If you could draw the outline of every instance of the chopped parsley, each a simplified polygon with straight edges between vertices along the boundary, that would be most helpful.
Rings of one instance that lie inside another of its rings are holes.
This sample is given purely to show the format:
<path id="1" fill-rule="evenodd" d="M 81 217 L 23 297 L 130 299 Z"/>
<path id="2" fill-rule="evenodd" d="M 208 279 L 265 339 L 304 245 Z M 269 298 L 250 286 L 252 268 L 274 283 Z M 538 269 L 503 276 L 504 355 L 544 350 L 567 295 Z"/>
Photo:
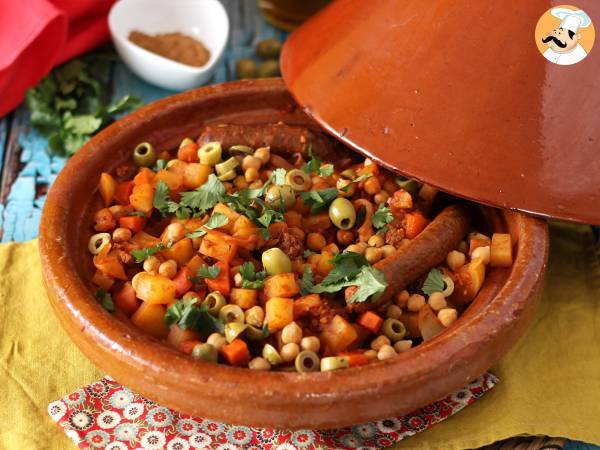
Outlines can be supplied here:
<path id="1" fill-rule="evenodd" d="M 353 179 L 345 186 L 340 189 L 347 194 L 353 184 L 358 183 L 364 180 L 373 176 L 372 173 L 366 173 L 364 174 L 359 176 Z"/>
<path id="2" fill-rule="evenodd" d="M 333 164 L 326 164 L 319 167 L 318 172 L 319 176 L 324 177 L 328 177 L 332 175 L 334 170 L 334 168 Z"/>
<path id="3" fill-rule="evenodd" d="M 220 273 L 221 269 L 217 265 L 208 266 L 204 263 L 198 270 L 197 277 L 193 277 L 193 281 L 197 282 L 202 280 L 200 279 L 214 279 L 218 277 Z"/>
<path id="4" fill-rule="evenodd" d="M 253 264 L 249 262 L 244 262 L 239 269 L 239 273 L 242 277 L 242 288 L 253 289 L 259 289 L 263 287 L 264 281 L 267 275 L 265 271 L 255 272 Z"/>
<path id="5" fill-rule="evenodd" d="M 162 159 L 158 159 L 155 164 L 154 168 L 153 169 L 154 172 L 158 172 L 161 170 L 162 170 L 166 169 L 167 165 L 167 161 Z"/>
<path id="6" fill-rule="evenodd" d="M 375 228 L 379 230 L 384 228 L 388 224 L 394 220 L 393 216 L 389 208 L 384 205 L 384 203 L 380 203 L 377 209 L 372 217 L 372 223 Z"/>
<path id="7" fill-rule="evenodd" d="M 328 177 L 332 175 L 334 170 L 333 164 L 327 164 L 321 165 L 322 161 L 318 157 L 312 153 L 312 148 L 313 147 L 309 146 L 308 151 L 309 157 L 310 155 L 310 160 L 301 167 L 302 171 L 308 174 L 315 173 L 322 177 Z"/>
<path id="8" fill-rule="evenodd" d="M 306 265 L 304 268 L 303 275 L 300 281 L 300 290 L 302 295 L 307 295 L 312 292 L 314 286 L 314 282 L 312 270 L 310 266 Z"/>
<path id="9" fill-rule="evenodd" d="M 176 323 L 181 329 L 190 329 L 199 332 L 204 338 L 216 331 L 223 333 L 224 329 L 224 325 L 222 321 L 212 316 L 208 311 L 209 308 L 207 303 L 202 303 L 199 307 L 195 305 L 199 302 L 199 298 L 192 298 L 178 301 L 168 308 L 163 320 L 169 326 Z"/>
<path id="10" fill-rule="evenodd" d="M 317 191 L 300 192 L 300 197 L 304 203 L 306 205 L 311 207 L 311 214 L 316 214 L 325 210 L 329 205 L 334 200 L 338 197 L 338 190 L 335 188 L 330 188 Z"/>
<path id="11" fill-rule="evenodd" d="M 95 294 L 96 299 L 100 302 L 101 306 L 106 310 L 111 313 L 115 311 L 115 306 L 111 295 L 101 288 L 99 288 Z"/>
<path id="12" fill-rule="evenodd" d="M 443 280 L 443 276 L 440 270 L 436 268 L 432 268 L 429 272 L 423 284 L 422 290 L 425 294 L 430 295 L 435 292 L 442 292 L 445 288 L 445 284 Z"/>
<path id="13" fill-rule="evenodd" d="M 271 177 L 275 185 L 282 185 L 286 184 L 286 170 L 282 168 L 277 168 L 272 172 Z"/>
<path id="14" fill-rule="evenodd" d="M 206 182 L 195 190 L 181 193 L 181 199 L 180 204 L 197 212 L 203 213 L 214 207 L 227 193 L 224 185 L 214 174 L 210 174 Z"/>
<path id="15" fill-rule="evenodd" d="M 268 229 L 271 224 L 275 222 L 279 222 L 284 220 L 284 217 L 282 213 L 273 209 L 265 208 L 263 213 L 257 220 L 261 225 Z"/>
<path id="16" fill-rule="evenodd" d="M 229 220 L 227 216 L 224 214 L 216 212 L 212 214 L 205 224 L 191 233 L 186 234 L 186 237 L 191 238 L 196 238 L 201 237 L 207 234 L 207 229 L 212 229 L 221 227 L 228 224 Z"/>
<path id="17" fill-rule="evenodd" d="M 147 259 L 155 254 L 172 246 L 172 242 L 170 242 L 165 246 L 164 244 L 160 243 L 154 246 L 142 249 L 135 249 L 131 250 L 131 254 L 135 259 L 135 263 L 143 263 Z"/>

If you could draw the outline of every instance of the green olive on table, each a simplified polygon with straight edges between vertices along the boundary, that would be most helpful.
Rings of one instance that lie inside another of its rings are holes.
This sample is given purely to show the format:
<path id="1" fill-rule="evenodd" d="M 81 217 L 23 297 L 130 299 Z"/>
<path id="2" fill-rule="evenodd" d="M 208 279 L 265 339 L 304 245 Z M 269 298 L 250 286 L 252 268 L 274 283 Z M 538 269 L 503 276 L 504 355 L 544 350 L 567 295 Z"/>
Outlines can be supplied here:
<path id="1" fill-rule="evenodd" d="M 236 76 L 238 79 L 255 78 L 257 77 L 257 66 L 254 60 L 250 58 L 242 58 L 237 61 L 235 69 Z"/>
<path id="2" fill-rule="evenodd" d="M 294 205 L 296 199 L 294 191 L 291 186 L 287 185 L 275 186 L 275 185 L 269 187 L 266 192 L 265 196 L 265 200 L 268 205 L 274 208 L 279 208 L 283 206 L 284 210 Z"/>
<path id="3" fill-rule="evenodd" d="M 350 201 L 344 198 L 340 197 L 332 202 L 329 208 L 329 216 L 333 224 L 338 228 L 344 230 L 348 230 L 354 226 L 356 219 L 356 210 Z"/>
<path id="4" fill-rule="evenodd" d="M 318 371 L 320 367 L 320 360 L 317 354 L 312 351 L 306 350 L 301 352 L 296 356 L 295 363 L 295 367 L 298 372 L 311 372 Z"/>
<path id="5" fill-rule="evenodd" d="M 287 184 L 291 186 L 294 191 L 307 191 L 311 188 L 312 182 L 310 176 L 306 173 L 301 170 L 297 169 L 293 169 L 286 173 L 285 179 Z"/>
<path id="6" fill-rule="evenodd" d="M 218 353 L 216 349 L 213 345 L 205 343 L 199 343 L 194 346 L 192 352 L 191 356 L 195 359 L 207 361 L 216 363 L 218 359 Z"/>
<path id="7" fill-rule="evenodd" d="M 236 322 L 240 323 L 244 323 L 244 312 L 238 305 L 228 304 L 223 306 L 219 312 L 219 318 L 225 323 Z"/>
<path id="8" fill-rule="evenodd" d="M 205 299 L 203 303 L 207 304 L 209 314 L 214 316 L 218 316 L 220 311 L 227 303 L 225 297 L 219 292 L 214 291 L 208 294 Z"/>
<path id="9" fill-rule="evenodd" d="M 278 60 L 267 60 L 260 64 L 257 70 L 258 76 L 259 78 L 263 78 L 278 77 L 280 74 L 280 68 Z"/>
<path id="10" fill-rule="evenodd" d="M 156 160 L 156 153 L 152 144 L 147 142 L 143 142 L 136 146 L 133 152 L 133 159 L 135 164 L 140 167 L 151 167 L 155 164 Z"/>
<path id="11" fill-rule="evenodd" d="M 198 156 L 201 164 L 207 165 L 212 167 L 216 165 L 221 160 L 222 152 L 222 148 L 220 142 L 208 142 L 200 147 L 198 151 Z"/>
<path id="12" fill-rule="evenodd" d="M 406 333 L 406 329 L 404 324 L 400 321 L 396 319 L 389 318 L 384 321 L 381 329 L 383 334 L 391 340 L 389 341 L 396 342 L 401 340 L 405 337 Z"/>
<path id="13" fill-rule="evenodd" d="M 264 59 L 271 58 L 277 58 L 281 51 L 282 45 L 280 41 L 274 38 L 269 38 L 259 41 L 256 47 L 256 52 L 259 57 Z"/>
<path id="14" fill-rule="evenodd" d="M 262 263 L 264 268 L 269 275 L 274 275 L 284 273 L 288 273 L 292 271 L 292 267 L 290 259 L 282 250 L 276 247 L 274 247 L 268 250 L 267 250 L 262 253 Z"/>

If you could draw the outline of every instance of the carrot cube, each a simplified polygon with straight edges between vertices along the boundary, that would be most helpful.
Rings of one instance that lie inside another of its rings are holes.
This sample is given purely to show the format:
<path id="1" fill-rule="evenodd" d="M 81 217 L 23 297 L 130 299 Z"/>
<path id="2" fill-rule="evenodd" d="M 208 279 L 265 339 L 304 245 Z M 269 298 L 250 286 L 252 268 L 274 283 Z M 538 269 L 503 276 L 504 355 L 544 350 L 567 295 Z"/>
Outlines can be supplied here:
<path id="1" fill-rule="evenodd" d="M 265 320 L 268 326 L 270 332 L 274 332 L 283 328 L 288 324 L 292 322 L 294 318 L 294 302 L 292 298 L 272 297 L 266 302 L 265 309 Z"/>
<path id="2" fill-rule="evenodd" d="M 371 311 L 367 311 L 360 315 L 356 322 L 368 330 L 372 333 L 377 333 L 382 325 L 384 321 L 379 315 Z"/>

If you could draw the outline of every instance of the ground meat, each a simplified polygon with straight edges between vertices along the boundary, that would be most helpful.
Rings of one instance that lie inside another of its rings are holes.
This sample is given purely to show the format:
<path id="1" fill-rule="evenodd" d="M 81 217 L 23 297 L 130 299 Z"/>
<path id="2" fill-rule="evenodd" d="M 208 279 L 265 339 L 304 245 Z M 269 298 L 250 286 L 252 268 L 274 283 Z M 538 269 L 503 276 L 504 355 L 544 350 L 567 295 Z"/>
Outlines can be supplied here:
<path id="1" fill-rule="evenodd" d="M 278 247 L 286 254 L 292 259 L 298 258 L 303 255 L 304 250 L 304 246 L 302 242 L 293 234 L 286 231 L 282 233 L 279 239 Z"/>
<path id="2" fill-rule="evenodd" d="M 385 235 L 385 243 L 390 244 L 397 248 L 398 248 L 401 242 L 404 238 L 405 233 L 402 227 L 395 225 L 391 224 L 388 226 L 388 230 Z"/>

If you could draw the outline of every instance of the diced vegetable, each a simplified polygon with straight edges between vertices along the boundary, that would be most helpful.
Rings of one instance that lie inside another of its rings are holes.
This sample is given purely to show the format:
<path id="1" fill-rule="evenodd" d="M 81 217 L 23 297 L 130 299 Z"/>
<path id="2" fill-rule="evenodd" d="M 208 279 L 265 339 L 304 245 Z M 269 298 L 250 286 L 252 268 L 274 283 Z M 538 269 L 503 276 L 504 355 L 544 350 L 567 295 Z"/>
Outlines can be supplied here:
<path id="1" fill-rule="evenodd" d="M 281 297 L 290 298 L 299 295 L 300 289 L 294 273 L 283 273 L 269 277 L 265 280 L 263 293 L 266 299 L 269 299 L 275 297 Z"/>
<path id="2" fill-rule="evenodd" d="M 463 305 L 473 300 L 481 288 L 485 278 L 485 265 L 483 259 L 477 258 L 466 264 L 460 268 L 456 275 L 454 290 L 453 294 L 450 297 L 451 301 L 457 305 Z"/>
<path id="3" fill-rule="evenodd" d="M 164 305 L 151 303 L 143 303 L 133 315 L 131 319 L 133 324 L 155 337 L 158 338 L 163 338 L 167 337 L 169 330 L 163 319 L 167 308 Z"/>
<path id="4" fill-rule="evenodd" d="M 410 239 L 414 239 L 417 235 L 421 233 L 426 226 L 427 225 L 427 221 L 423 215 L 419 212 L 415 212 L 411 213 L 407 213 L 405 216 L 406 223 L 405 228 L 405 234 L 406 238 Z"/>
<path id="5" fill-rule="evenodd" d="M 117 186 L 117 181 L 108 173 L 104 172 L 101 174 L 100 181 L 99 190 L 105 206 L 109 206 L 112 202 L 114 198 Z"/>
<path id="6" fill-rule="evenodd" d="M 237 245 L 231 242 L 224 242 L 219 235 L 211 232 L 206 234 L 202 240 L 199 252 L 200 253 L 206 256 L 211 257 L 223 262 L 229 263 L 235 256 L 237 252 Z"/>
<path id="7" fill-rule="evenodd" d="M 494 233 L 492 237 L 490 252 L 490 265 L 493 267 L 508 267 L 512 266 L 513 259 L 512 252 L 512 243 L 510 234 L 498 233 Z"/>
<path id="8" fill-rule="evenodd" d="M 251 356 L 247 344 L 243 340 L 239 339 L 234 339 L 231 343 L 223 345 L 219 350 L 221 354 L 224 358 L 230 365 L 237 366 L 243 366 L 247 365 L 250 360 Z"/>
<path id="9" fill-rule="evenodd" d="M 471 256 L 476 248 L 488 246 L 490 245 L 490 241 L 485 239 L 474 238 L 470 240 L 469 245 L 469 253 Z"/>
<path id="10" fill-rule="evenodd" d="M 146 302 L 156 304 L 167 304 L 175 300 L 176 286 L 174 281 L 160 275 L 152 275 L 145 272 L 137 274 L 137 280 L 135 288 L 137 297 Z"/>
<path id="11" fill-rule="evenodd" d="M 339 315 L 336 315 L 331 321 L 323 326 L 323 330 L 321 333 L 320 338 L 326 349 L 329 354 L 335 354 L 346 350 L 357 340 L 358 336 L 357 332 L 348 321 Z"/>
<path id="12" fill-rule="evenodd" d="M 119 227 L 126 228 L 132 231 L 132 233 L 137 233 L 143 230 L 146 223 L 146 218 L 142 216 L 124 216 L 119 218 Z"/>
<path id="13" fill-rule="evenodd" d="M 225 215 L 228 219 L 227 224 L 220 228 L 229 233 L 233 233 L 235 222 L 241 217 L 240 214 L 234 211 L 223 203 L 217 203 L 213 209 L 213 214 L 218 213 Z"/>
<path id="14" fill-rule="evenodd" d="M 371 311 L 366 311 L 358 317 L 356 322 L 368 330 L 373 333 L 377 333 L 381 327 L 384 321 L 379 315 Z"/>
<path id="15" fill-rule="evenodd" d="M 197 344 L 200 339 L 200 334 L 192 329 L 184 329 L 180 328 L 177 324 L 174 324 L 169 327 L 169 331 L 168 335 L 167 340 L 172 346 L 176 348 L 180 348 L 183 343 L 187 341 L 196 341 Z"/>
<path id="16" fill-rule="evenodd" d="M 170 170 L 163 169 L 157 172 L 153 180 L 153 186 L 156 187 L 159 182 L 162 181 L 166 184 L 171 192 L 177 192 L 182 188 L 183 184 L 183 175 Z"/>
<path id="17" fill-rule="evenodd" d="M 152 186 L 148 184 L 142 184 L 134 187 L 132 193 L 129 198 L 131 205 L 138 211 L 143 212 L 146 216 L 150 215 L 153 209 L 153 204 L 154 190 Z"/>
<path id="18" fill-rule="evenodd" d="M 120 261 L 118 257 L 115 253 L 108 253 L 108 245 L 100 254 L 94 256 L 93 260 L 94 266 L 104 274 L 104 275 L 122 280 L 127 280 L 127 278 L 123 266 Z"/>
<path id="19" fill-rule="evenodd" d="M 106 290 L 108 290 L 112 287 L 114 283 L 114 279 L 112 277 L 105 275 L 102 271 L 98 270 L 97 270 L 93 276 L 92 278 L 92 282 L 98 286 Z"/>
<path id="20" fill-rule="evenodd" d="M 417 317 L 419 331 L 424 340 L 430 339 L 436 335 L 440 332 L 444 330 L 444 327 L 438 319 L 436 315 L 431 308 L 427 305 L 426 305 L 420 309 L 418 313 L 418 319 Z"/>
<path id="21" fill-rule="evenodd" d="M 193 245 L 191 239 L 186 237 L 180 240 L 171 246 L 171 247 L 161 251 L 161 254 L 167 259 L 172 259 L 176 261 L 179 266 L 183 266 L 193 257 L 194 253 Z"/>
<path id="22" fill-rule="evenodd" d="M 135 176 L 133 181 L 135 186 L 138 186 L 144 184 L 151 184 L 153 181 L 155 173 L 150 169 L 146 167 L 142 167 L 144 168 L 141 168 L 137 175 Z"/>
<path id="23" fill-rule="evenodd" d="M 136 293 L 130 282 L 126 282 L 121 289 L 113 295 L 113 301 L 117 309 L 130 316 L 137 310 L 139 306 L 139 302 L 136 297 Z"/>
<path id="24" fill-rule="evenodd" d="M 230 295 L 231 289 L 229 264 L 223 261 L 219 261 L 214 265 L 219 268 L 219 272 L 216 278 L 213 279 L 207 278 L 204 280 L 210 291 L 217 291 L 226 296 Z"/>
<path id="25" fill-rule="evenodd" d="M 355 367 L 368 364 L 370 361 L 368 357 L 362 352 L 342 352 L 337 355 L 344 357 L 348 362 L 349 367 Z"/>
<path id="26" fill-rule="evenodd" d="M 311 309 L 315 309 L 320 307 L 322 303 L 321 299 L 319 294 L 309 294 L 294 301 L 294 319 L 302 318 L 309 313 Z"/>
<path id="27" fill-rule="evenodd" d="M 176 275 L 172 280 L 176 286 L 176 291 L 175 295 L 178 299 L 192 288 L 193 284 L 190 278 L 193 274 L 188 267 L 182 267 Z"/>
<path id="28" fill-rule="evenodd" d="M 125 181 L 117 184 L 115 192 L 114 197 L 118 204 L 123 205 L 128 205 L 130 202 L 130 196 L 132 193 L 135 184 L 131 181 Z"/>
<path id="29" fill-rule="evenodd" d="M 131 242 L 137 245 L 142 248 L 154 247 L 161 243 L 159 239 L 141 230 L 132 237 Z"/>
<path id="30" fill-rule="evenodd" d="M 281 329 L 294 320 L 294 300 L 290 298 L 277 297 L 273 297 L 266 301 L 265 309 L 266 311 L 265 316 L 265 320 L 271 333 Z"/>
<path id="31" fill-rule="evenodd" d="M 239 306 L 245 310 L 257 305 L 258 303 L 258 291 L 255 289 L 233 288 L 231 291 L 231 303 Z"/>
<path id="32" fill-rule="evenodd" d="M 183 185 L 185 189 L 191 190 L 195 189 L 202 185 L 208 180 L 208 176 L 212 173 L 212 168 L 209 166 L 197 163 L 188 163 L 185 168 L 183 175 Z"/>

